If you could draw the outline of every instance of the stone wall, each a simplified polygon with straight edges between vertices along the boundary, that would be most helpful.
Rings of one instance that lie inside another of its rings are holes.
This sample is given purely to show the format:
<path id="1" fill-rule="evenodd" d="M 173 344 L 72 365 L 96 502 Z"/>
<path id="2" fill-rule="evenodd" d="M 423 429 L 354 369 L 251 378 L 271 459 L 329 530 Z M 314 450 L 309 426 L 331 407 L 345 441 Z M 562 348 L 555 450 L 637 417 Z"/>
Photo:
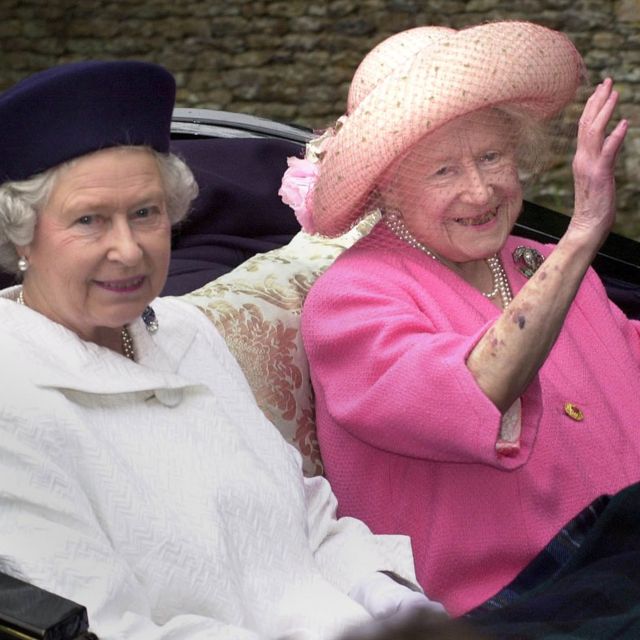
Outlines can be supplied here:
<path id="1" fill-rule="evenodd" d="M 637 204 L 639 189 L 636 179 L 640 172 L 640 0 L 327 0 L 85 0 L 0 0 L 0 91 L 29 73 L 65 61 L 93 58 L 136 58 L 160 62 L 176 75 L 179 88 L 178 106 L 205 107 L 250 113 L 319 128 L 330 123 L 343 112 L 349 81 L 359 61 L 374 44 L 395 31 L 423 24 L 440 24 L 457 27 L 493 19 L 529 19 L 566 32 L 586 58 L 593 84 L 609 74 L 615 78 L 621 94 L 620 115 L 630 119 L 631 127 L 619 165 L 619 230 L 640 239 L 640 215 Z M 541 189 L 543 201 L 560 209 L 570 209 L 569 161 Z"/>

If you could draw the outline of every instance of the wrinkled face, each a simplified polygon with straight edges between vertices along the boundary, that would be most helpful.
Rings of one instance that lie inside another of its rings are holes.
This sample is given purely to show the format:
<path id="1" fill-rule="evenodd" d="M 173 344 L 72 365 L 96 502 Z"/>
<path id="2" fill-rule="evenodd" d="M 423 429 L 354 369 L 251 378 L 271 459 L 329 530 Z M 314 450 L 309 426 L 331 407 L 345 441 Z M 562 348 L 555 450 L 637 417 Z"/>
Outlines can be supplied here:
<path id="1" fill-rule="evenodd" d="M 59 174 L 46 204 L 39 214 L 32 243 L 19 251 L 28 258 L 30 265 L 24 280 L 25 298 L 31 307 L 86 339 L 101 342 L 96 336 L 105 331 L 118 329 L 135 319 L 160 292 L 165 282 L 170 256 L 170 223 L 166 208 L 163 183 L 154 156 L 146 149 L 105 149 L 83 157 Z"/>
<path id="2" fill-rule="evenodd" d="M 522 192 L 515 159 L 515 133 L 506 116 L 492 109 L 459 118 L 443 126 L 417 144 L 388 171 L 381 194 L 384 205 L 400 212 L 407 227 L 417 239 L 441 257 L 452 262 L 461 263 L 482 259 L 492 255 L 502 247 L 516 220 L 522 205 Z"/>

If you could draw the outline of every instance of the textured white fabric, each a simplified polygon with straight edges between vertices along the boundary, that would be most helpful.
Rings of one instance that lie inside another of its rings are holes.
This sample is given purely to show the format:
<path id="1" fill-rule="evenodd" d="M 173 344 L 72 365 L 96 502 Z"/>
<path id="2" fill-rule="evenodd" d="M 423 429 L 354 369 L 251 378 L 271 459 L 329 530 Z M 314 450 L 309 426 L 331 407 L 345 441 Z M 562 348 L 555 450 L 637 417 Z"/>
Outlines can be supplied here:
<path id="1" fill-rule="evenodd" d="M 444 615 L 446 612 L 442 604 L 430 600 L 421 592 L 412 590 L 379 571 L 373 574 L 365 576 L 349 590 L 349 595 L 367 609 L 375 619 L 385 619 L 406 614 L 415 609 L 420 608 Z"/>
<path id="2" fill-rule="evenodd" d="M 299 454 L 286 443 L 258 409 L 240 369 L 209 321 L 194 307 L 172 298 L 153 302 L 161 329 L 151 336 L 140 320 L 131 327 L 138 363 L 78 338 L 74 333 L 11 301 L 16 289 L 0 293 L 0 566 L 3 570 L 87 605 L 93 630 L 103 639 L 208 638 L 332 638 L 352 624 L 370 618 L 364 608 L 346 595 L 363 575 L 388 568 L 414 581 L 409 542 L 406 538 L 373 536 L 363 524 L 351 519 L 335 520 L 335 499 L 323 478 L 302 479 Z"/>

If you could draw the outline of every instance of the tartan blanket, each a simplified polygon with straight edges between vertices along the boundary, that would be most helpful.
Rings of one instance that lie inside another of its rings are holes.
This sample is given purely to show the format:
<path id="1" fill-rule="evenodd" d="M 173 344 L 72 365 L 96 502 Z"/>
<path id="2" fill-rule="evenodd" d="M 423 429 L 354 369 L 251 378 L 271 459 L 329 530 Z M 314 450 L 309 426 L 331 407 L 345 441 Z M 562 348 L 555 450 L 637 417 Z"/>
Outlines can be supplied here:
<path id="1" fill-rule="evenodd" d="M 568 523 L 515 579 L 495 596 L 467 614 L 464 619 L 484 635 L 497 640 L 574 640 L 640 639 L 640 482 L 612 496 L 601 496 Z"/>

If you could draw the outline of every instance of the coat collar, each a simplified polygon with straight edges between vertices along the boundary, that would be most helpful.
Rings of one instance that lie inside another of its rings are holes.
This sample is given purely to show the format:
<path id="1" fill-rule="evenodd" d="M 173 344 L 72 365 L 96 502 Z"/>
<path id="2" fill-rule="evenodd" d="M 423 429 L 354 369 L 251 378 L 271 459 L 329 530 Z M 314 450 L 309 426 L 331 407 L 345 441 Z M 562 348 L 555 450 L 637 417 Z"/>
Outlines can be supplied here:
<path id="1" fill-rule="evenodd" d="M 36 386 L 77 391 L 96 394 L 113 394 L 143 391 L 180 390 L 201 383 L 197 380 L 190 380 L 177 372 L 196 336 L 196 328 L 190 323 L 180 323 L 168 313 L 164 324 L 162 311 L 158 312 L 159 330 L 151 335 L 140 317 L 129 326 L 138 359 L 134 362 L 111 350 L 80 339 L 75 333 L 35 311 L 14 302 L 20 287 L 12 287 L 0 292 L 0 312 L 5 340 L 14 341 L 21 356 L 12 366 L 29 368 L 29 377 Z M 169 398 L 175 398 L 169 404 L 177 404 L 179 394 L 165 394 Z M 162 302 L 158 300 L 153 304 L 162 310 Z"/>

